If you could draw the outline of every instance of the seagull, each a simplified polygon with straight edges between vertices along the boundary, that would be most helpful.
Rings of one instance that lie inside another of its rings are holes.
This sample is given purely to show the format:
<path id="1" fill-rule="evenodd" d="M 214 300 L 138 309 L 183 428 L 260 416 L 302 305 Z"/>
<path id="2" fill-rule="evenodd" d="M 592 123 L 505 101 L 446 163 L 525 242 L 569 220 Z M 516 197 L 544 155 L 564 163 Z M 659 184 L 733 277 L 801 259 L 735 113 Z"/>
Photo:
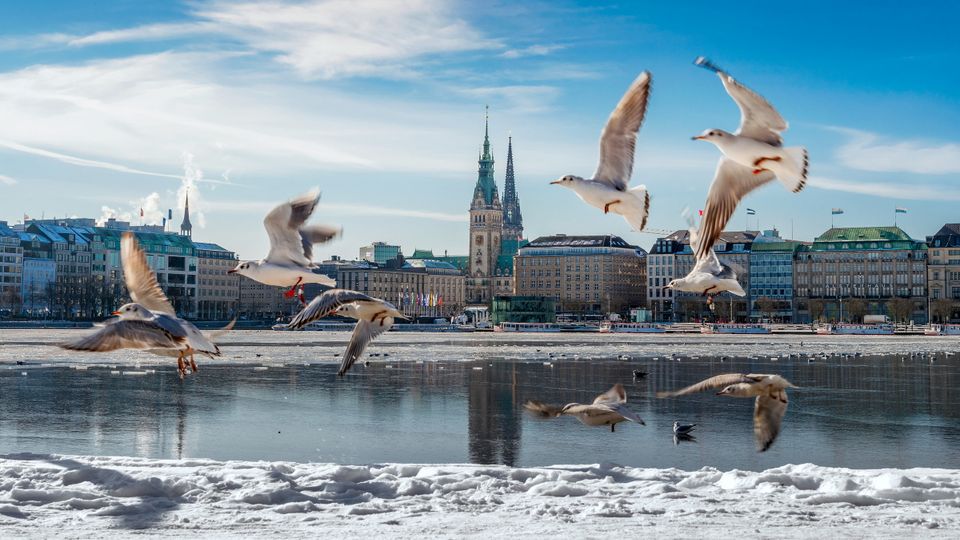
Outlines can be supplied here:
<path id="1" fill-rule="evenodd" d="M 615 424 L 628 420 L 644 425 L 644 421 L 626 406 L 626 394 L 622 384 L 617 383 L 607 392 L 596 397 L 592 404 L 570 403 L 562 407 L 546 404 L 533 400 L 528 400 L 523 407 L 535 415 L 547 418 L 554 418 L 563 415 L 573 415 L 582 423 L 589 426 L 595 426 L 610 425 L 611 432 L 615 432 Z"/>
<path id="2" fill-rule="evenodd" d="M 795 193 L 803 189 L 806 182 L 808 166 L 807 150 L 802 147 L 783 148 L 781 134 L 789 125 L 767 101 L 703 57 L 698 57 L 695 64 L 717 73 L 728 93 L 740 108 L 741 122 L 738 131 L 732 134 L 720 129 L 708 129 L 692 139 L 710 142 L 717 146 L 724 155 L 718 162 L 714 180 L 709 190 L 700 231 L 701 240 L 695 253 L 698 263 L 713 247 L 741 199 L 754 189 L 767 183 L 776 177 L 791 191 Z"/>
<path id="3" fill-rule="evenodd" d="M 649 194 L 644 184 L 627 189 L 632 172 L 637 133 L 643 121 L 647 107 L 651 83 L 651 74 L 645 70 L 636 78 L 611 114 L 601 134 L 599 165 L 592 179 L 586 179 L 572 175 L 567 175 L 551 183 L 572 189 L 583 201 L 592 206 L 603 209 L 605 214 L 611 211 L 622 216 L 637 231 L 645 230 L 649 208 Z"/>
<path id="4" fill-rule="evenodd" d="M 678 421 L 675 421 L 673 425 L 673 431 L 675 435 L 688 435 L 693 429 L 697 424 L 682 424 Z"/>
<path id="5" fill-rule="evenodd" d="M 672 280 L 665 287 L 674 290 L 702 294 L 707 297 L 707 303 L 711 310 L 715 309 L 713 297 L 725 291 L 742 297 L 746 294 L 738 280 L 736 271 L 729 265 L 720 261 L 712 248 L 701 254 L 699 248 L 701 240 L 698 232 L 691 224 L 689 231 L 690 245 L 694 252 L 698 254 L 694 267 L 685 277 Z"/>
<path id="6" fill-rule="evenodd" d="M 108 322 L 92 335 L 61 345 L 64 349 L 90 351 L 109 351 L 126 348 L 148 349 L 156 353 L 160 350 L 176 351 L 178 365 L 178 374 L 182 380 L 186 373 L 186 356 L 190 357 L 189 365 L 194 373 L 198 371 L 194 358 L 195 352 L 211 357 L 220 355 L 220 349 L 191 323 L 177 317 L 174 308 L 160 287 L 155 274 L 148 265 L 146 256 L 139 246 L 133 233 L 128 231 L 123 233 L 121 240 L 121 261 L 125 283 L 133 302 L 125 304 L 111 314 L 119 318 Z"/>
<path id="7" fill-rule="evenodd" d="M 259 261 L 243 261 L 227 273 L 241 275 L 267 285 L 291 288 L 284 293 L 287 298 L 292 298 L 302 283 L 316 283 L 330 287 L 335 286 L 335 281 L 320 272 L 319 268 L 311 261 L 313 244 L 327 242 L 342 233 L 340 228 L 327 225 L 304 225 L 319 204 L 320 192 L 317 188 L 309 192 L 277 206 L 268 213 L 263 222 L 270 241 L 270 250 L 267 256 Z M 298 297 L 301 303 L 305 304 L 302 288 Z"/>
<path id="8" fill-rule="evenodd" d="M 796 387 L 781 376 L 773 374 L 734 374 L 717 375 L 682 389 L 675 391 L 656 393 L 659 398 L 679 396 L 711 389 L 722 388 L 716 395 L 747 398 L 756 397 L 754 415 L 754 432 L 759 452 L 766 451 L 772 444 L 780 431 L 781 423 L 786 411 L 788 402 L 786 389 Z"/>
<path id="9" fill-rule="evenodd" d="M 304 309 L 297 314 L 286 327 L 290 329 L 299 329 L 309 323 L 335 313 L 339 315 L 349 317 L 357 320 L 352 336 L 343 357 L 337 376 L 343 376 L 361 355 L 369 343 L 376 337 L 390 329 L 396 319 L 407 319 L 395 306 L 385 301 L 354 291 L 342 289 L 331 289 L 314 298 Z"/>

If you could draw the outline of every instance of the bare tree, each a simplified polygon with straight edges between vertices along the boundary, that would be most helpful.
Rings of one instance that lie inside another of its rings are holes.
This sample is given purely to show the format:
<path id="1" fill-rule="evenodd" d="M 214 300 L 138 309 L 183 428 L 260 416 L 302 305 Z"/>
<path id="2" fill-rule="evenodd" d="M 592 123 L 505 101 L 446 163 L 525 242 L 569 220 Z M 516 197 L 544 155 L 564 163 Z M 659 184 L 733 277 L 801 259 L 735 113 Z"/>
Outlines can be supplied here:
<path id="1" fill-rule="evenodd" d="M 951 319 L 955 306 L 954 302 L 949 299 L 942 298 L 936 300 L 931 303 L 931 311 L 934 316 L 938 318 L 939 322 L 946 323 Z"/>
<path id="2" fill-rule="evenodd" d="M 915 309 L 914 301 L 906 298 L 894 298 L 887 303 L 888 310 L 895 321 L 902 322 L 907 322 L 911 317 Z"/>
<path id="3" fill-rule="evenodd" d="M 823 300 L 817 299 L 812 299 L 808 301 L 808 308 L 812 321 L 816 322 L 821 320 L 824 314 L 825 310 L 825 306 Z"/>
<path id="4" fill-rule="evenodd" d="M 755 301 L 756 308 L 761 312 L 761 317 L 768 318 L 772 317 L 777 305 L 776 301 L 770 298 L 766 297 L 760 297 Z"/>
<path id="5" fill-rule="evenodd" d="M 684 297 L 679 300 L 682 315 L 684 320 L 688 321 L 695 318 L 699 318 L 702 312 L 703 303 L 697 297 Z"/>
<path id="6" fill-rule="evenodd" d="M 858 298 L 852 298 L 847 301 L 846 306 L 847 313 L 851 316 L 853 322 L 862 322 L 863 318 L 867 311 L 868 306 L 865 300 Z"/>

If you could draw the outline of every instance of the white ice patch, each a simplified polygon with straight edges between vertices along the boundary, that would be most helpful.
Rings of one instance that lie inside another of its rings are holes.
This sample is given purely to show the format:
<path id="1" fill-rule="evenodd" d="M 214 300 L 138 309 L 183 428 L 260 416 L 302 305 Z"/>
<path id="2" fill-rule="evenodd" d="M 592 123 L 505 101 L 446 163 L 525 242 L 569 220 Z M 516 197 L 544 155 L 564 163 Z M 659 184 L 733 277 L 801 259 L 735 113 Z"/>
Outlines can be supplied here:
<path id="1" fill-rule="evenodd" d="M 960 471 L 923 469 L 897 470 L 857 470 L 793 464 L 761 472 L 630 468 L 610 464 L 530 468 L 472 465 L 427 465 L 397 464 L 358 466 L 306 463 L 144 459 L 23 454 L 0 457 L 0 528 L 6 536 L 28 535 L 38 530 L 57 530 L 69 536 L 127 537 L 132 529 L 148 529 L 155 534 L 179 536 L 186 530 L 217 536 L 265 535 L 312 536 L 319 530 L 332 537 L 355 535 L 417 536 L 428 530 L 449 537 L 483 530 L 489 536 L 541 535 L 596 536 L 618 527 L 645 526 L 663 536 L 725 536 L 762 514 L 774 519 L 778 536 L 803 537 L 814 533 L 808 528 L 825 526 L 842 536 L 856 536 L 865 531 L 891 537 L 950 535 L 960 524 Z"/>

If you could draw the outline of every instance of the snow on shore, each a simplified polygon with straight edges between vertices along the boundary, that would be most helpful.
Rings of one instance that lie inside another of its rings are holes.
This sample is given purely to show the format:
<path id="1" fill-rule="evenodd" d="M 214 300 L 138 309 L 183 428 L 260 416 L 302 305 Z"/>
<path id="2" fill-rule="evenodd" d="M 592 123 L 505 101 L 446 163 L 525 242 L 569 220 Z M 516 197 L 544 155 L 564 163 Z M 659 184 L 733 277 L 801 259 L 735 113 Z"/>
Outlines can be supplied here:
<path id="1" fill-rule="evenodd" d="M 582 537 L 621 532 L 669 537 L 806 537 L 832 534 L 844 537 L 955 537 L 960 529 L 960 470 L 926 469 L 892 470 L 856 470 L 793 464 L 761 472 L 630 468 L 607 464 L 535 468 L 471 465 L 387 465 L 353 466 L 313 463 L 217 461 L 200 459 L 156 460 L 137 458 L 19 454 L 0 457 L 0 536 L 126 537 L 131 534 L 224 536 L 341 537 L 352 533 L 375 537 L 544 536 Z"/>

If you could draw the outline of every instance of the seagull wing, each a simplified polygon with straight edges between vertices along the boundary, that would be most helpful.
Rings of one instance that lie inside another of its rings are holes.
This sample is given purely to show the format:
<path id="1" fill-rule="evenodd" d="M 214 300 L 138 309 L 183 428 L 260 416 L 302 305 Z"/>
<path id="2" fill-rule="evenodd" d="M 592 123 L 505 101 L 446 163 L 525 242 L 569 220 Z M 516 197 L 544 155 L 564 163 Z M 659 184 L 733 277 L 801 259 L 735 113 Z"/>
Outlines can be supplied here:
<path id="1" fill-rule="evenodd" d="M 387 317 L 383 319 L 383 323 L 363 320 L 359 320 L 356 325 L 347 349 L 344 354 L 338 373 L 339 376 L 343 376 L 357 360 L 371 341 L 381 334 L 389 330 L 394 321 L 393 317 Z"/>
<path id="2" fill-rule="evenodd" d="M 304 249 L 304 241 L 300 229 L 309 218 L 319 201 L 320 193 L 317 188 L 307 193 L 279 205 L 268 213 L 263 222 L 270 241 L 270 250 L 266 258 L 267 261 L 278 264 L 294 264 L 300 266 L 308 266 L 311 262 Z"/>
<path id="3" fill-rule="evenodd" d="M 340 307 L 344 305 L 359 301 L 377 301 L 367 295 L 354 291 L 342 289 L 331 289 L 314 298 L 304 309 L 299 312 L 286 327 L 293 329 L 299 329 L 309 323 L 327 316 L 335 311 Z"/>
<path id="4" fill-rule="evenodd" d="M 762 452 L 767 450 L 775 440 L 780 430 L 782 421 L 787 409 L 788 401 L 786 391 L 780 390 L 773 396 L 766 394 L 761 395 L 756 398 L 754 416 L 754 432 L 758 450 Z"/>
<path id="5" fill-rule="evenodd" d="M 186 338 L 175 336 L 154 323 L 149 321 L 129 320 L 122 320 L 107 324 L 91 335 L 60 345 L 63 349 L 101 352 L 127 348 L 132 349 L 181 349 Z"/>
<path id="6" fill-rule="evenodd" d="M 620 383 L 616 383 L 611 389 L 595 398 L 593 404 L 607 404 L 626 403 L 626 394 L 623 385 Z"/>
<path id="7" fill-rule="evenodd" d="M 122 234 L 121 241 L 121 260 L 125 284 L 133 301 L 142 305 L 153 312 L 175 315 L 175 310 L 159 285 L 156 275 L 149 265 L 145 254 L 138 244 L 134 233 L 127 231 Z"/>
<path id="8" fill-rule="evenodd" d="M 234 327 L 238 319 L 234 318 L 224 327 L 220 329 L 211 331 L 207 333 L 207 338 L 211 341 L 216 341 L 223 337 L 231 331 Z"/>
<path id="9" fill-rule="evenodd" d="M 754 381 L 746 375 L 733 373 L 731 374 L 723 374 L 712 377 L 690 386 L 674 391 L 657 392 L 657 397 L 662 398 L 679 396 L 702 391 L 710 389 L 721 388 L 734 384 Z"/>
<path id="10" fill-rule="evenodd" d="M 528 400 L 523 405 L 525 410 L 534 415 L 545 418 L 555 418 L 560 416 L 563 407 L 544 403 L 536 400 Z"/>
<path id="11" fill-rule="evenodd" d="M 774 146 L 782 146 L 782 140 L 780 133 L 788 128 L 788 124 L 772 106 L 761 96 L 740 83 L 727 73 L 717 72 L 727 92 L 736 103 L 741 111 L 741 121 L 740 126 L 736 134 L 765 142 Z"/>
<path id="12" fill-rule="evenodd" d="M 698 260 L 709 255 L 741 199 L 754 189 L 772 180 L 775 176 L 771 171 L 762 171 L 756 175 L 750 168 L 723 157 L 719 160 L 714 179 L 707 196 L 702 222 L 700 228 L 697 248 L 695 253 Z"/>
<path id="13" fill-rule="evenodd" d="M 328 225 L 322 225 L 318 224 L 299 228 L 299 232 L 301 241 L 301 247 L 305 256 L 308 260 L 312 260 L 312 249 L 314 244 L 324 243 L 338 236 L 341 232 L 340 228 Z"/>
<path id="14" fill-rule="evenodd" d="M 643 121 L 647 107 L 651 83 L 651 74 L 645 70 L 636 78 L 611 114 L 601 134 L 599 165 L 592 178 L 620 191 L 626 191 L 632 173 L 637 133 Z"/>
<path id="15" fill-rule="evenodd" d="M 607 403 L 606 405 L 626 419 L 645 426 L 645 422 L 635 413 L 627 407 L 625 403 Z"/>

